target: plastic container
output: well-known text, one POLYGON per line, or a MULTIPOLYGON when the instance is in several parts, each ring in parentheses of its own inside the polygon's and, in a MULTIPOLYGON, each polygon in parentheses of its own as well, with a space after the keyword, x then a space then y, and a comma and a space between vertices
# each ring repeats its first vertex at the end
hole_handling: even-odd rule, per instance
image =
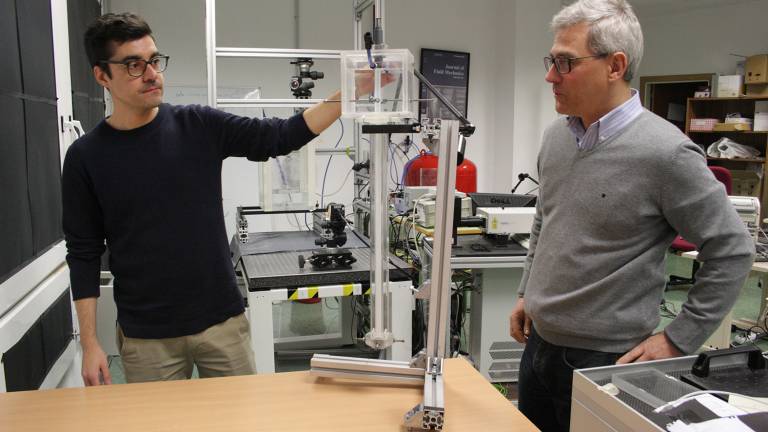
POLYGON ((650 368, 645 370, 630 372, 612 374, 612 383, 622 391, 637 399, 642 401, 654 408, 658 407, 693 392, 699 389, 669 376, 655 369, 650 368))
POLYGON ((689 131, 713 131, 714 127, 719 121, 718 119, 714 118, 690 118, 690 124, 689 131))
POLYGON ((415 118, 412 104, 411 83, 413 76, 413 55, 405 48, 395 50, 372 50, 370 60, 366 51, 341 51, 342 116, 346 118, 362 118, 374 121, 382 121, 401 118, 415 118), (372 62, 375 68, 371 68, 372 62))

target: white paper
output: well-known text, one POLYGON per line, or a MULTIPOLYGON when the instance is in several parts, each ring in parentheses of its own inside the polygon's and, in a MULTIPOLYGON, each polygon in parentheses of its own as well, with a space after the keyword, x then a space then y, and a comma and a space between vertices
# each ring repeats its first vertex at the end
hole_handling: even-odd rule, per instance
POLYGON ((742 410, 748 413, 764 412, 768 411, 768 398, 753 398, 763 402, 761 403, 752 399, 746 398, 740 396, 734 395, 729 396, 729 404, 742 410))
POLYGON ((731 432, 756 432, 736 418, 720 418, 701 423, 685 425, 682 421, 678 420, 671 424, 667 425, 667 430, 671 432, 722 432, 726 431, 731 432))
POLYGON ((733 406, 727 402, 710 394, 703 394, 695 397, 695 399, 719 417, 723 417, 736 416, 746 414, 746 412, 733 406))

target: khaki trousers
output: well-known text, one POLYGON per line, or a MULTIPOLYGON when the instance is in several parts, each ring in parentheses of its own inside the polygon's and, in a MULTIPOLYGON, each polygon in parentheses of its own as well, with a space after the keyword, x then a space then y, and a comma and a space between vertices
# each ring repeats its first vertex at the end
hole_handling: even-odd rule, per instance
POLYGON ((250 344, 250 327, 244 313, 193 335, 172 338, 156 339, 145 339, 125 337, 118 324, 117 331, 117 340, 127 383, 188 379, 192 376, 193 366, 197 366, 200 378, 256 374, 254 357, 250 344))

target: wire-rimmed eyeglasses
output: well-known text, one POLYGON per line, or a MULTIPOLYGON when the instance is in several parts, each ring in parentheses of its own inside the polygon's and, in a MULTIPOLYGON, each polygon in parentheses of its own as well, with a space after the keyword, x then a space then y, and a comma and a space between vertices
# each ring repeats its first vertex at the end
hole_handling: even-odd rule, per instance
POLYGON ((146 71, 148 65, 152 66, 155 72, 160 73, 164 71, 167 67, 169 59, 169 56, 165 55, 159 55, 153 57, 148 60, 138 59, 131 59, 120 61, 114 61, 106 60, 99 62, 103 64, 117 64, 125 66, 128 74, 133 77, 142 77, 146 71))
POLYGON ((607 56, 607 54, 599 54, 595 55, 579 57, 547 56, 543 58, 546 73, 549 72, 553 65, 554 65, 559 74, 566 74, 571 72, 574 62, 584 59, 593 58, 602 58, 607 56))

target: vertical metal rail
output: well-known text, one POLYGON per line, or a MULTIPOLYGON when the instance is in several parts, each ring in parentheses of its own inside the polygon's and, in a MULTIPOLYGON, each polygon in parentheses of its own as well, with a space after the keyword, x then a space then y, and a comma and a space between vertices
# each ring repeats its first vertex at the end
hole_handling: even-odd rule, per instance
POLYGON ((213 108, 217 108, 216 68, 216 24, 215 11, 216 7, 215 0, 206 0, 206 41, 207 69, 208 105, 213 108))
POLYGON ((459 125, 458 121, 443 121, 441 125, 438 155, 438 170, 434 241, 434 253, 431 274, 431 281, 427 349, 426 354, 427 358, 443 358, 448 354, 446 348, 448 317, 450 295, 451 273, 450 268, 452 223, 453 219, 457 152, 459 139, 458 129, 459 125))
MULTIPOLYGON (((356 170, 354 174, 353 194, 354 192, 353 200, 354 222, 356 228, 361 231, 364 231, 365 219, 365 213, 370 211, 363 210, 360 204, 365 183, 368 181, 370 170, 367 175, 362 175, 356 170)), ((362 25, 362 16, 364 11, 372 5, 372 0, 352 0, 353 6, 353 50, 363 50, 362 41, 363 36, 362 25)), ((355 163, 363 163, 369 155, 364 153, 361 148, 361 139, 360 124, 354 121, 353 134, 353 141, 355 148, 355 163)))
POLYGON ((385 28, 385 12, 384 0, 375 0, 374 5, 374 26, 373 39, 375 44, 375 48, 381 49, 386 47, 385 34, 384 28, 385 28))
POLYGON ((427 333, 424 390, 424 397, 422 402, 405 414, 404 423, 407 428, 420 428, 426 430, 442 430, 445 418, 443 361, 448 355, 446 348, 448 333, 448 319, 451 284, 450 260, 451 254, 451 239, 454 204, 454 195, 457 153, 459 142, 459 121, 442 121, 440 132, 436 208, 436 216, 434 236, 434 252, 431 273, 431 285, 429 297, 429 321, 427 333))
POLYGON ((300 21, 299 10, 300 6, 299 4, 300 0, 294 0, 294 45, 295 49, 300 49, 300 21))

